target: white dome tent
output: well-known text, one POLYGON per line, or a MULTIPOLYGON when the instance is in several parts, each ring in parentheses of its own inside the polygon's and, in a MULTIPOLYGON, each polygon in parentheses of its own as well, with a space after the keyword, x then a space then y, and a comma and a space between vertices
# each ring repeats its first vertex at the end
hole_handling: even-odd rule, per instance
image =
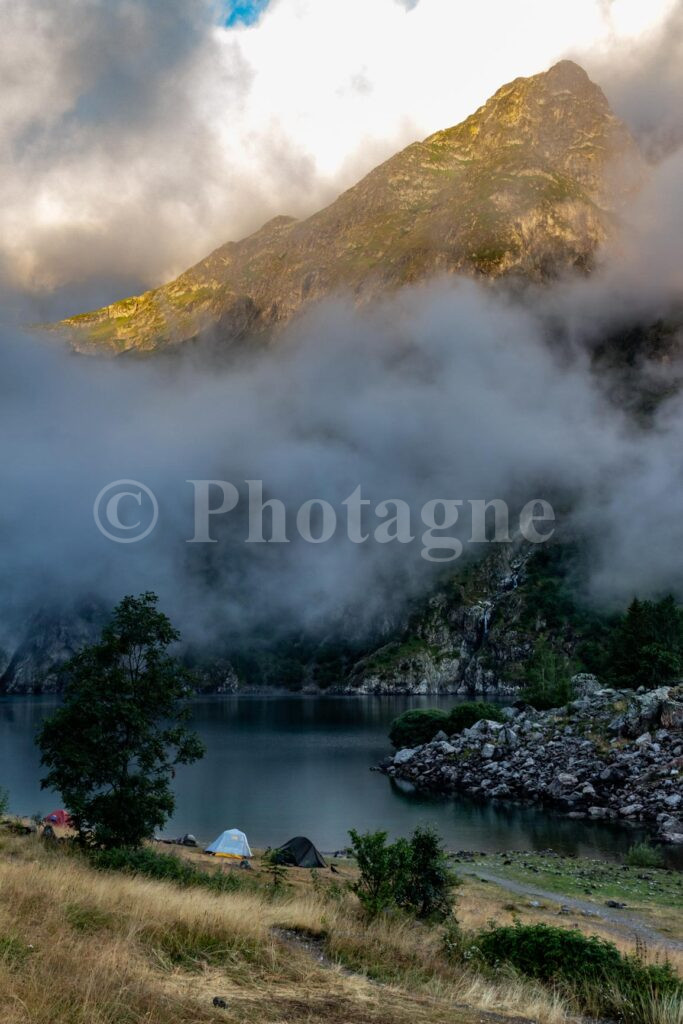
POLYGON ((253 857, 246 835, 238 829, 230 829, 223 832, 206 848, 204 852, 212 854, 216 856, 241 860, 253 857))

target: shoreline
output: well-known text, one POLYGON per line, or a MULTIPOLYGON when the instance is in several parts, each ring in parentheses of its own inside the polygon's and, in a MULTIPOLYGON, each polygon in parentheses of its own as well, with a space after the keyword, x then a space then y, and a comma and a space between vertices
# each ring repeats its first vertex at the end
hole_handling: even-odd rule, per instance
MULTIPOLYGON (((632 819, 590 819, 576 826, 556 807, 533 800, 498 801, 484 793, 473 796, 458 789, 454 794, 465 798, 450 808, 451 793, 437 792, 439 799, 432 801, 401 792, 400 778, 393 784, 367 773, 386 751, 388 720, 406 707, 435 705, 449 707, 455 703, 451 696, 404 698, 345 700, 311 698, 309 694, 268 694, 244 695, 226 702, 225 695, 202 695, 192 698, 198 721, 213 722, 220 713, 223 723, 205 735, 211 740, 207 773, 211 770, 211 758, 220 757, 226 735, 234 742, 244 715, 246 735, 268 750, 275 737, 284 758, 299 778, 301 762, 286 728, 277 733, 281 723, 298 723, 296 733, 312 737, 317 765, 329 783, 325 798, 339 800, 332 819, 317 837, 312 815, 298 794, 293 794, 292 812, 280 816, 276 839, 280 842, 297 833, 309 834, 324 849, 341 848, 348 839, 341 825, 345 823, 367 830, 386 827, 395 835, 407 834, 420 820, 431 820, 452 850, 464 845, 492 853, 505 848, 528 849, 534 847, 535 837, 542 833, 541 843, 571 854, 573 849, 608 860, 624 856, 629 846, 645 838, 644 824, 632 819), (333 743, 337 761, 332 762, 326 746, 320 747, 317 737, 319 731, 333 743), (337 723, 343 720, 337 749, 337 723)), ((250 814, 247 804, 227 796, 216 817, 211 804, 197 808, 187 795, 204 791, 193 782, 177 793, 177 812, 166 835, 194 832, 210 841, 222 828, 236 823, 254 840, 267 843, 274 833, 261 812, 250 814)), ((58 797, 37 793, 32 797, 35 787, 23 784, 23 772, 16 770, 16 789, 11 760, 7 760, 5 777, 14 809, 47 813, 60 804, 58 797)), ((49 711, 45 698, 18 701, 16 717, 8 709, 7 730, 14 733, 14 719, 27 740, 36 720, 49 711), (32 704, 38 708, 35 717, 27 713, 32 704)), ((268 806, 279 800, 265 773, 258 798, 268 806)), ((243 778, 253 787, 253 770, 241 769, 243 778)), ((40 770, 36 760, 35 779, 40 770)), ((236 758, 228 760, 236 768, 236 758)))
POLYGON ((450 796, 465 795, 488 801, 552 809, 574 819, 603 821, 646 828, 658 842, 683 846, 683 686, 637 691, 602 689, 594 678, 584 680, 584 693, 565 708, 539 712, 529 709, 506 708, 506 723, 483 720, 459 734, 448 736, 441 732, 429 743, 402 749, 374 768, 388 776, 411 783, 417 790, 450 796))
MULTIPOLYGON (((380 700, 390 698, 452 698, 463 702, 469 700, 484 698, 492 703, 503 703, 515 697, 516 693, 502 693, 495 689, 489 691, 463 692, 462 689, 425 691, 395 690, 380 692, 369 692, 330 688, 317 690, 305 689, 296 691, 282 687, 262 686, 254 686, 231 690, 197 690, 187 699, 191 701, 210 698, 269 697, 291 697, 301 699, 341 698, 345 699, 368 698, 380 700)), ((61 697, 61 691, 40 691, 32 692, 0 693, 0 703, 21 700, 48 700, 56 703, 61 697)))

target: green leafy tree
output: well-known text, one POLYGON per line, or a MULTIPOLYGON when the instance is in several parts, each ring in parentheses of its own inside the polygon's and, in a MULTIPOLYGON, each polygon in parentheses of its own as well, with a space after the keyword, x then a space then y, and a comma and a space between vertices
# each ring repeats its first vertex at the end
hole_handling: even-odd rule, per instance
POLYGON ((353 888, 367 913, 372 916, 393 907, 400 908, 420 918, 444 918, 451 913, 453 902, 452 893, 458 879, 450 868, 447 855, 437 834, 430 829, 417 828, 410 839, 401 838, 392 843, 387 843, 387 832, 381 831, 361 835, 355 830, 350 831, 353 852, 358 864, 359 878, 353 888))
POLYGON ((184 701, 190 691, 188 674, 167 649, 180 638, 167 617, 157 609, 157 596, 146 592, 139 597, 127 596, 116 608, 98 643, 86 647, 66 665, 67 685, 62 706, 44 724, 37 738, 43 764, 48 770, 40 785, 58 790, 70 812, 81 841, 105 847, 135 847, 165 823, 175 807, 170 783, 177 765, 192 763, 203 756, 204 748, 198 737, 185 727, 190 713, 184 701))
POLYGON ((538 710, 560 707, 573 699, 573 690, 571 680, 572 672, 570 660, 562 653, 555 650, 543 636, 537 643, 526 673, 526 685, 522 693, 523 699, 538 710))
POLYGON ((457 882, 457 877, 450 866, 447 854, 437 833, 433 829, 418 827, 414 832, 407 846, 405 859, 398 880, 396 895, 396 901, 398 905, 420 918, 436 918, 445 919, 451 913, 453 901, 452 892, 457 882))
POLYGON ((0 786, 0 820, 6 815, 8 809, 9 803, 9 795, 6 789, 0 786))
POLYGON ((387 844, 388 834, 384 831, 361 834, 354 830, 350 830, 353 853, 358 865, 359 878, 353 887, 364 909, 373 917, 394 903, 396 876, 400 868, 397 844, 387 844))

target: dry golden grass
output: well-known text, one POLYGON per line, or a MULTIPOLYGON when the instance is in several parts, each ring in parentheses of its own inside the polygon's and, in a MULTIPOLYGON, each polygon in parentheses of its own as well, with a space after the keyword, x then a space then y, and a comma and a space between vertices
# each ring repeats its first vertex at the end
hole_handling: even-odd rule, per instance
MULTIPOLYGON (((474 932, 484 929, 492 920, 501 925, 510 924, 517 920, 524 924, 540 923, 578 929, 587 935, 596 935, 613 943, 625 954, 637 953, 650 963, 668 959, 679 974, 683 976, 683 952, 667 945, 650 942, 637 944, 635 935, 626 923, 620 927, 597 917, 588 917, 573 909, 566 915, 557 915, 563 900, 558 893, 556 900, 540 900, 541 906, 531 907, 531 897, 513 893, 493 883, 483 882, 473 875, 463 875, 457 894, 457 918, 464 931, 474 932)), ((313 873, 307 870, 287 869, 286 885, 292 894, 310 894, 314 887, 324 892, 331 886, 343 885, 356 879, 357 871, 353 862, 335 859, 339 873, 335 878, 327 872, 313 873)), ((216 869, 216 859, 198 850, 180 846, 171 846, 167 849, 199 867, 212 871, 216 869)), ((253 879, 259 883, 268 884, 267 868, 260 851, 255 851, 253 879)), ((641 916, 638 908, 633 915, 656 928, 659 924, 662 934, 667 935, 666 921, 657 917, 656 908, 646 917, 641 916)), ((239 871, 233 862, 226 861, 223 866, 225 871, 239 871)))
POLYGON ((5 1024, 195 1024, 211 1021, 251 1024, 318 1024, 442 1024, 477 1024, 491 1015, 521 1017, 547 1024, 560 1024, 567 1016, 564 1006, 545 991, 519 981, 490 981, 448 963, 442 954, 440 931, 398 918, 365 925, 353 897, 339 892, 327 896, 319 882, 312 886, 310 873, 291 872, 298 882, 275 899, 250 876, 250 890, 218 895, 202 889, 186 889, 120 874, 95 872, 78 857, 46 848, 38 839, 2 838, 0 853, 0 1020, 5 1024), (324 937, 325 962, 295 940, 276 932, 277 928, 324 937), (228 1009, 213 1008, 213 996, 225 998, 228 1009))

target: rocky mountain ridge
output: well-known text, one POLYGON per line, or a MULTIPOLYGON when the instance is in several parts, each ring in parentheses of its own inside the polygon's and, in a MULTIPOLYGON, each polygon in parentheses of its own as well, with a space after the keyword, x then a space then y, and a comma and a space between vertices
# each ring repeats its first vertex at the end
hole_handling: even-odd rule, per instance
POLYGON ((533 554, 532 546, 518 543, 497 548, 491 554, 465 567, 444 582, 386 643, 355 664, 345 680, 333 688, 333 692, 384 695, 400 693, 509 694, 517 690, 512 668, 529 657, 533 649, 535 626, 523 622, 527 604, 527 566, 533 554))
POLYGON ((7 648, 0 659, 0 694, 10 695, 60 692, 63 683, 61 667, 83 647, 96 641, 107 620, 106 610, 98 601, 81 602, 77 607, 65 607, 61 609, 41 608, 30 619, 23 634, 19 635, 7 648))
POLYGON ((312 302, 337 293, 349 294, 356 303, 368 302, 391 289, 441 273, 459 273, 506 281, 546 280, 568 270, 588 271, 600 244, 614 231, 621 210, 645 174, 645 164, 628 130, 611 111, 603 93, 577 64, 564 60, 546 72, 506 84, 466 121, 412 144, 375 169, 325 209, 302 221, 278 216, 246 239, 225 244, 171 283, 97 310, 72 317, 55 326, 80 353, 155 352, 196 338, 212 338, 226 344, 250 336, 268 336, 312 302))

